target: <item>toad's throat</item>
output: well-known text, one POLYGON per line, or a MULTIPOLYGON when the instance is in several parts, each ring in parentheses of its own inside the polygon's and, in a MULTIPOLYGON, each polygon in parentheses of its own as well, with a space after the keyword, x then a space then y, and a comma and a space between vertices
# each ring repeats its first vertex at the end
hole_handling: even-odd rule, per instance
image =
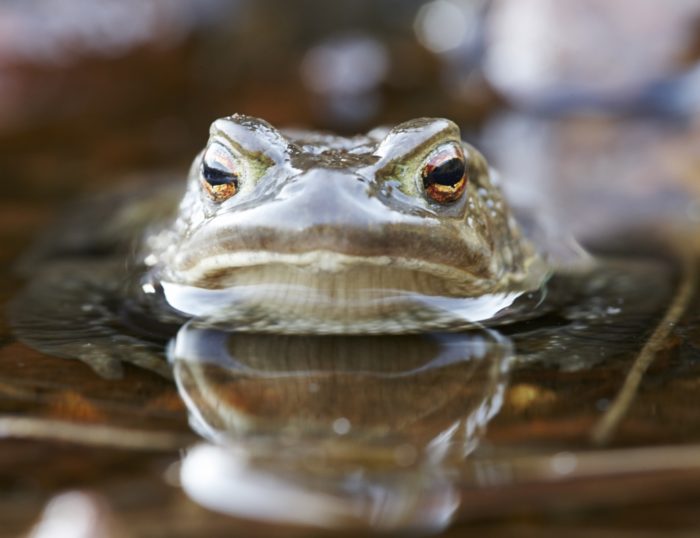
POLYGON ((201 260, 182 274, 175 273, 161 279, 167 302, 175 308, 189 315, 221 322, 242 331, 293 333, 406 333, 445 329, 457 329, 492 317, 508 306, 531 285, 524 275, 509 273, 494 275, 489 278, 464 270, 414 259, 382 257, 355 259, 346 255, 322 253, 307 253, 303 255, 288 255, 265 253, 251 253, 247 257, 241 252, 201 260))
POLYGON ((442 263, 407 257, 385 256, 357 256, 327 251, 313 251, 293 254, 264 251, 237 251, 202 257, 174 267, 163 275, 163 279, 207 289, 219 289, 251 285, 300 287, 320 292, 334 299, 349 298, 364 290, 384 290, 447 296, 475 296, 499 288, 504 274, 477 262, 468 267, 456 267, 442 263))

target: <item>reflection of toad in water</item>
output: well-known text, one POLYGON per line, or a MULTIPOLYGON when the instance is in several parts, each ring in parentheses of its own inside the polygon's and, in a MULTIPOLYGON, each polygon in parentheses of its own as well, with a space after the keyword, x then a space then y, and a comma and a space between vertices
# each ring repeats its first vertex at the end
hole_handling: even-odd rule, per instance
POLYGON ((181 474, 183 488, 194 499, 208 508, 236 515, 323 526, 371 525, 379 528, 438 527, 447 523, 458 504, 458 497, 448 478, 449 471, 474 449, 485 426, 500 408, 511 351, 509 343, 491 332, 389 336, 262 336, 230 333, 188 325, 181 330, 170 352, 180 393, 187 404, 194 429, 214 444, 195 447, 185 458, 181 474))

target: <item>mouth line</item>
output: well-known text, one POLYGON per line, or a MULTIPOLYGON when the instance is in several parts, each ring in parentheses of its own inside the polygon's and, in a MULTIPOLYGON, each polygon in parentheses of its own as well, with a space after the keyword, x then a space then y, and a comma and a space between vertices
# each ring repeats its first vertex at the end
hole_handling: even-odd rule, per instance
MULTIPOLYGON (((338 283, 354 279, 360 272, 403 273, 409 273, 439 280, 460 282, 462 286, 479 284, 480 289, 489 283, 493 286, 493 275, 487 274, 482 267, 478 272, 416 257, 400 257, 384 255, 372 256, 361 256, 326 250, 314 250, 302 253, 282 253, 270 251, 240 251, 223 253, 199 258, 192 264, 178 269, 169 271, 167 277, 175 282, 188 283, 207 289, 215 289, 226 288, 237 283, 237 276, 244 272, 258 269, 261 284, 265 282, 265 275, 271 273, 270 268, 281 274, 285 271, 303 273, 309 281, 328 279, 334 280, 338 283)), ((391 278, 382 287, 391 287, 391 278)), ((278 282, 278 278, 272 278, 269 282, 278 282)), ((308 288, 317 287, 309 283, 308 288)))

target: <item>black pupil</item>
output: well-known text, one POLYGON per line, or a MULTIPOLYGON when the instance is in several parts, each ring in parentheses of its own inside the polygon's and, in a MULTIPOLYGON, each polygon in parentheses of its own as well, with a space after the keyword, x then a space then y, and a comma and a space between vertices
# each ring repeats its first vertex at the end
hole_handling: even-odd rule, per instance
POLYGON ((235 174, 230 171, 212 167, 205 164, 203 166, 203 177, 212 187, 216 186, 225 185, 236 182, 237 179, 235 174))
POLYGON ((454 157, 446 161, 429 172, 424 179, 425 185, 438 184, 453 187, 461 180, 464 175, 466 168, 465 162, 462 159, 454 157))

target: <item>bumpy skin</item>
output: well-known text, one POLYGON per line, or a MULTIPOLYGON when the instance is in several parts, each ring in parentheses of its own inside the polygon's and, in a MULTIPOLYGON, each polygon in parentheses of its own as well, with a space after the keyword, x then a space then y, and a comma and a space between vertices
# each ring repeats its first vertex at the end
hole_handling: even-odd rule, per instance
POLYGON ((389 130, 374 130, 366 135, 347 138, 312 132, 280 132, 265 121, 236 114, 213 122, 208 145, 223 145, 234 157, 239 183, 237 193, 226 201, 214 201, 202 185, 202 153, 195 158, 177 220, 169 229, 149 239, 147 263, 153 267, 151 278, 161 284, 173 306, 190 314, 225 320, 242 329, 278 332, 412 332, 454 325, 456 320, 438 319, 435 307, 426 308, 425 298, 469 299, 494 294, 513 296, 541 285, 547 273, 543 263, 520 234, 482 155, 461 140, 458 126, 446 119, 414 119, 389 130), (424 192, 421 171, 432 152, 447 143, 462 144, 467 163, 468 186, 462 196, 448 204, 432 201, 424 192))

